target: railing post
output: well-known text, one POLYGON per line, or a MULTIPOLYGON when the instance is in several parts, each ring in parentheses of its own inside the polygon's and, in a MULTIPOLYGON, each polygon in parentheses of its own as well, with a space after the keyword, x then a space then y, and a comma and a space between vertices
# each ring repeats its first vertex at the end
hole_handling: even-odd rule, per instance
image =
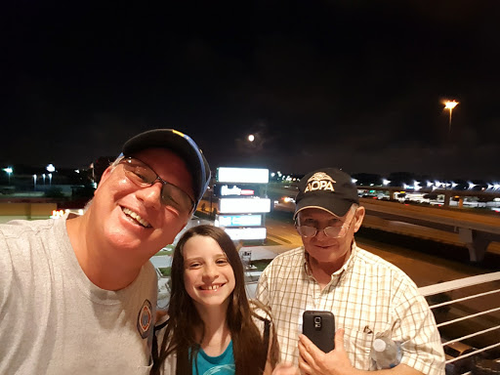
POLYGON ((478 262, 483 260, 489 244, 490 244, 491 240, 487 238, 485 234, 481 232, 476 231, 469 228, 459 228, 459 238, 464 242, 469 251, 470 260, 473 262, 478 262))
POLYGON ((444 207, 449 207, 451 198, 451 194, 452 195, 450 191, 445 191, 444 194, 444 207))

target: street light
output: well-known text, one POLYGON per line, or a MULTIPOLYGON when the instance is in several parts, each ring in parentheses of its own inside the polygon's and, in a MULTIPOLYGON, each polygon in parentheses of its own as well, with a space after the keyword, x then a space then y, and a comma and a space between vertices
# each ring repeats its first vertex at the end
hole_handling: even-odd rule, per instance
POLYGON ((448 109, 449 111, 449 132, 451 132, 452 110, 460 103, 454 100, 452 101, 446 101, 445 104, 445 109, 448 109))
POLYGON ((3 169, 8 175, 8 182, 10 186, 10 177, 13 172, 13 168, 11 167, 6 167, 8 168, 3 168, 3 169))
POLYGON ((49 180, 49 184, 51 187, 52 179, 52 173, 56 171, 56 169, 54 165, 50 163, 46 166, 46 170, 49 172, 48 175, 49 180))

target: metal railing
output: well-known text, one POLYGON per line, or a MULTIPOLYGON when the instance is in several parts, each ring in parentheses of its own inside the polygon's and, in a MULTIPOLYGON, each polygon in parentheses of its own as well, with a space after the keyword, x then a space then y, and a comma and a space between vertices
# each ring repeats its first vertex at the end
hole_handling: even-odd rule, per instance
POLYGON ((489 273, 436 284, 419 288, 421 294, 426 297, 436 318, 437 325, 442 337, 443 345, 446 355, 446 374, 473 374, 474 367, 478 361, 497 360, 500 356, 500 272, 489 273))

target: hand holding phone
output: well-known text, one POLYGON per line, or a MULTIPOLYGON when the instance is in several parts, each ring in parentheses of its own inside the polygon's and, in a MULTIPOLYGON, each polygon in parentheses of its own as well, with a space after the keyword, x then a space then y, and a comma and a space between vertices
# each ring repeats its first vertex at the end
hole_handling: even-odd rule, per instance
POLYGON ((319 349, 326 353, 334 349, 335 326, 334 315, 329 311, 306 310, 303 314, 303 334, 309 338, 319 349))

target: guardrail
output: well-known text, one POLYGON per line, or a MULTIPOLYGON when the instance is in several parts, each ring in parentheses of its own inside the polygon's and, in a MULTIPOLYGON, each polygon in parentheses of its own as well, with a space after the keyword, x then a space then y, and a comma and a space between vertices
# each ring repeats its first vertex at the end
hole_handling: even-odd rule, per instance
POLYGON ((12 203, 4 202, 0 202, 0 222, 5 222, 16 219, 29 219, 27 220, 45 219, 49 218, 54 210, 57 210, 57 203, 20 202, 12 203))
MULTIPOLYGON (((480 214, 471 211, 467 212, 459 210, 446 210, 434 207, 403 205, 398 203, 362 198, 360 198, 361 205, 365 207, 368 216, 374 216, 384 220, 387 223, 394 222, 403 222, 423 227, 431 228, 443 232, 456 233, 461 242, 468 248, 471 262, 482 261, 491 242, 500 242, 500 217, 480 214)), ((370 225, 367 219, 363 225, 370 225)))
POLYGON ((500 272, 494 272, 445 282, 419 288, 420 293, 426 297, 436 318, 438 328, 441 334, 446 355, 446 375, 486 373, 500 373, 493 370, 487 372, 486 368, 500 367, 499 359, 500 355, 500 272))

